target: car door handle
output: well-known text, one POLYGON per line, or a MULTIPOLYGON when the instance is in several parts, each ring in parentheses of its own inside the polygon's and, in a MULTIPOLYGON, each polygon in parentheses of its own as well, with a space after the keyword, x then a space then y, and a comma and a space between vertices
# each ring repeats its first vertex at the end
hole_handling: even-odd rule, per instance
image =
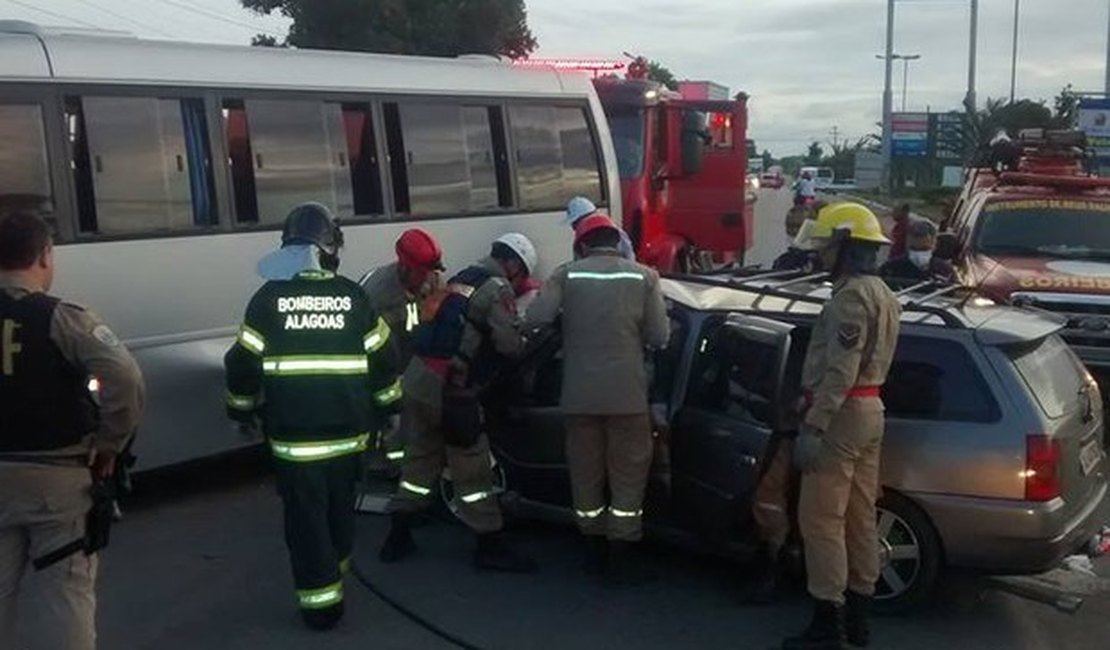
POLYGON ((737 460, 737 464, 741 469, 745 469, 757 466, 759 462, 758 458, 754 456, 745 454, 740 456, 737 460))

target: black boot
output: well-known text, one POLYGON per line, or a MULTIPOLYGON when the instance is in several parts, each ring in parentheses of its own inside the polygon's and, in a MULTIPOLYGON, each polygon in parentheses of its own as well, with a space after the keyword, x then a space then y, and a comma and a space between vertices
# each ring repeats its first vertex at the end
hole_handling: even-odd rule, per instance
POLYGON ((340 602, 325 608, 319 609, 310 609, 302 610, 302 617, 307 627, 319 631, 325 631, 334 628, 342 618, 344 614, 344 607, 342 602, 340 602))
POLYGON ((859 647, 867 647, 870 642, 870 631, 868 621, 868 612, 870 605, 871 597, 848 590, 846 594, 845 623, 846 639, 849 644, 859 647))
POLYGON ((782 563, 778 559, 778 554, 772 552, 768 549, 763 549, 757 558, 760 564, 756 574, 741 595, 741 603, 746 605, 759 606, 769 605, 778 601, 784 580, 782 563))
POLYGON ((416 551, 416 546, 411 532, 414 514, 405 512, 393 512, 391 516, 391 525, 388 535, 379 552, 379 559, 385 563, 397 563, 416 551))
POLYGON ((477 535, 477 543, 474 558, 475 567, 479 570, 509 573, 535 573, 538 569, 537 563, 532 559, 518 555, 505 543, 502 533, 498 532, 486 533, 477 535))
POLYGON ((585 573, 589 576, 600 576, 606 573, 609 565, 609 545, 606 537, 590 535, 583 538, 583 546, 584 552, 583 565, 585 573))
POLYGON ((788 638, 783 642, 782 650, 845 650, 844 609, 840 604, 827 601, 814 601, 814 611, 812 620, 807 628, 800 636, 788 638))

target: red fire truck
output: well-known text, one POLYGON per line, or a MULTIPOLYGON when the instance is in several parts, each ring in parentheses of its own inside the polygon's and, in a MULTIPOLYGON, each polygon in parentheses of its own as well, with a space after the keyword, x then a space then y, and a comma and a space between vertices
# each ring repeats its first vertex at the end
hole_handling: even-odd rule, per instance
POLYGON ((595 79, 595 87, 607 115, 619 165, 622 191, 623 225, 635 245, 640 260, 663 271, 704 269, 710 260, 718 262, 742 262, 744 252, 751 247, 755 196, 747 187, 747 95, 740 94, 734 99, 691 99, 640 77, 634 63, 630 66, 628 79, 606 77, 595 79))

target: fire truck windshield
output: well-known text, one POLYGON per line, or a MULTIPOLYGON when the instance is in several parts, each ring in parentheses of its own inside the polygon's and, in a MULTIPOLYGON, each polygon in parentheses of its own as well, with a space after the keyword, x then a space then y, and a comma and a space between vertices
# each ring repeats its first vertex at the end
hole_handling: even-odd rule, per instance
POLYGON ((983 254, 1110 260, 1110 203, 1058 200, 1024 200, 1020 201, 1005 201, 987 205, 976 238, 976 249, 983 254))
POLYGON ((642 176, 644 168, 644 145, 645 117, 643 109, 629 108, 620 108, 607 113, 610 128, 617 158, 620 179, 629 179, 642 176))

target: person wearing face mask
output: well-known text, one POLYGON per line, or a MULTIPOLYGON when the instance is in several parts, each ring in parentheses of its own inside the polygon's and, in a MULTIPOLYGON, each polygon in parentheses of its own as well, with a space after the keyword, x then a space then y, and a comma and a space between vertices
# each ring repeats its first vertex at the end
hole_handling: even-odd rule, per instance
POLYGON ((900 285, 908 285, 933 280, 950 283, 954 276, 954 270, 951 263, 934 255, 937 239, 937 227, 931 221, 915 220, 908 225, 906 236, 906 251, 905 255, 891 259, 881 267, 880 273, 883 278, 900 285))

